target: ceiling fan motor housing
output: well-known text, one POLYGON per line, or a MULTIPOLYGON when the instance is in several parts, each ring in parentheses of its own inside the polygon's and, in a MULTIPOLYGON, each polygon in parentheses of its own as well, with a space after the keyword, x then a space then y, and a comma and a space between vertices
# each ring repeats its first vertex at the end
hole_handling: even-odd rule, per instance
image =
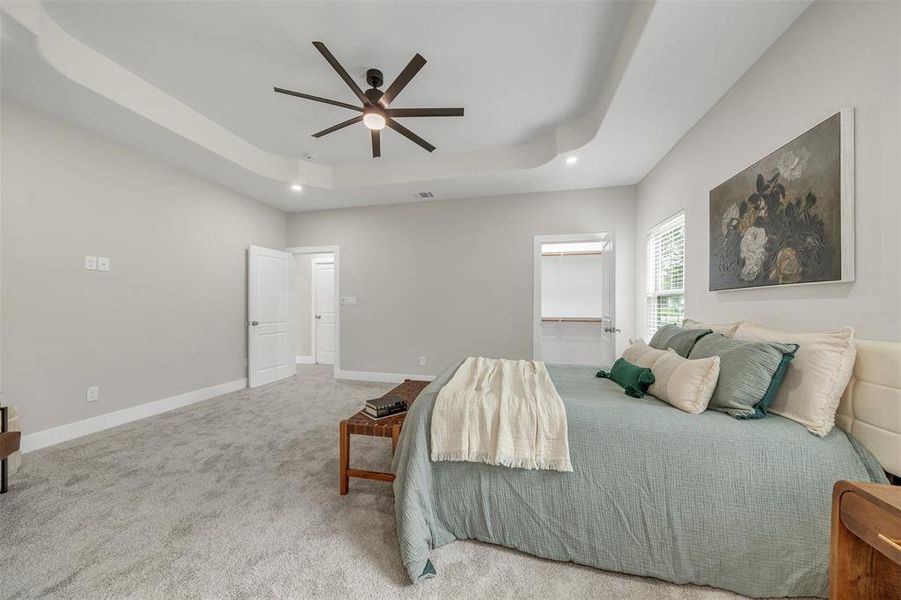
POLYGON ((370 103, 374 105, 378 103, 383 94, 384 93, 374 87, 364 91, 365 95, 370 102, 370 103))

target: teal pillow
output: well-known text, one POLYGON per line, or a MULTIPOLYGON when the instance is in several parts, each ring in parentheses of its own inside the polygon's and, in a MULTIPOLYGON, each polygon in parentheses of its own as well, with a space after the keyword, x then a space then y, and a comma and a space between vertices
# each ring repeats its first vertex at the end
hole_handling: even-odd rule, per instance
POLYGON ((597 377, 610 379, 624 388, 626 394, 633 397, 639 398, 643 397, 649 385, 655 383, 655 378, 650 368, 641 367, 628 362, 624 359, 620 358, 614 364, 610 371, 599 370, 596 375, 597 377))
POLYGON ((710 334, 699 339, 690 353, 689 359, 705 358, 715 356, 720 357, 719 379, 707 408, 727 413, 737 418, 761 418, 765 415, 783 381, 785 373, 799 346, 795 344, 764 342, 752 342, 728 338, 720 334, 710 334))
POLYGON ((698 340, 707 335, 713 332, 711 329, 684 329, 676 325, 664 325, 655 333, 648 345, 653 348, 661 350, 673 349, 678 354, 684 358, 688 357, 692 349, 698 340))

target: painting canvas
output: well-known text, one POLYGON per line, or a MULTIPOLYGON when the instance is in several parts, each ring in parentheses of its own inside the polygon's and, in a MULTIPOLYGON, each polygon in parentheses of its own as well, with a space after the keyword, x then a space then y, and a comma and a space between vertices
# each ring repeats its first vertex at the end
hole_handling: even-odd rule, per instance
POLYGON ((852 113, 850 109, 835 114, 710 191, 710 234, 709 287, 710 291, 821 282, 853 281, 853 128, 852 113))

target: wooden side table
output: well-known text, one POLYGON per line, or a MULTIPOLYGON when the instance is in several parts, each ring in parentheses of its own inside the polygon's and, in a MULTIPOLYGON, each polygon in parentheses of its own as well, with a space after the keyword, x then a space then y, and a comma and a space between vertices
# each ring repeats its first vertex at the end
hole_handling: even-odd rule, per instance
POLYGON ((833 493, 830 561, 830 598, 843 600, 868 598, 891 599, 901 599, 901 487, 897 486, 859 482, 839 481, 834 486, 833 493))
MULTIPOLYGON (((351 417, 340 422, 339 431, 340 450, 339 469, 339 490, 341 495, 346 495, 349 490, 349 478, 353 477, 387 482, 391 482, 395 479, 393 473, 349 468, 350 440, 350 435, 362 435, 380 437, 390 437, 392 441, 392 453, 396 448, 406 413, 377 420, 369 418, 362 409, 351 417)), ((431 382, 407 379, 401 384, 394 388, 385 395, 396 396, 406 400, 409 407, 419 394, 431 382)))

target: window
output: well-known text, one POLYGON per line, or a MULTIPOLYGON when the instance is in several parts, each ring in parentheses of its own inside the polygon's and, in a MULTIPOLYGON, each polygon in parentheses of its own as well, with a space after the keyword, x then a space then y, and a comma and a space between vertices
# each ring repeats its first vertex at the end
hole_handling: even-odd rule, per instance
POLYGON ((648 260, 647 311, 647 333, 650 337, 662 326, 668 324, 680 324, 684 316, 684 267, 685 245, 685 214, 681 212, 649 230, 647 253, 648 260))

